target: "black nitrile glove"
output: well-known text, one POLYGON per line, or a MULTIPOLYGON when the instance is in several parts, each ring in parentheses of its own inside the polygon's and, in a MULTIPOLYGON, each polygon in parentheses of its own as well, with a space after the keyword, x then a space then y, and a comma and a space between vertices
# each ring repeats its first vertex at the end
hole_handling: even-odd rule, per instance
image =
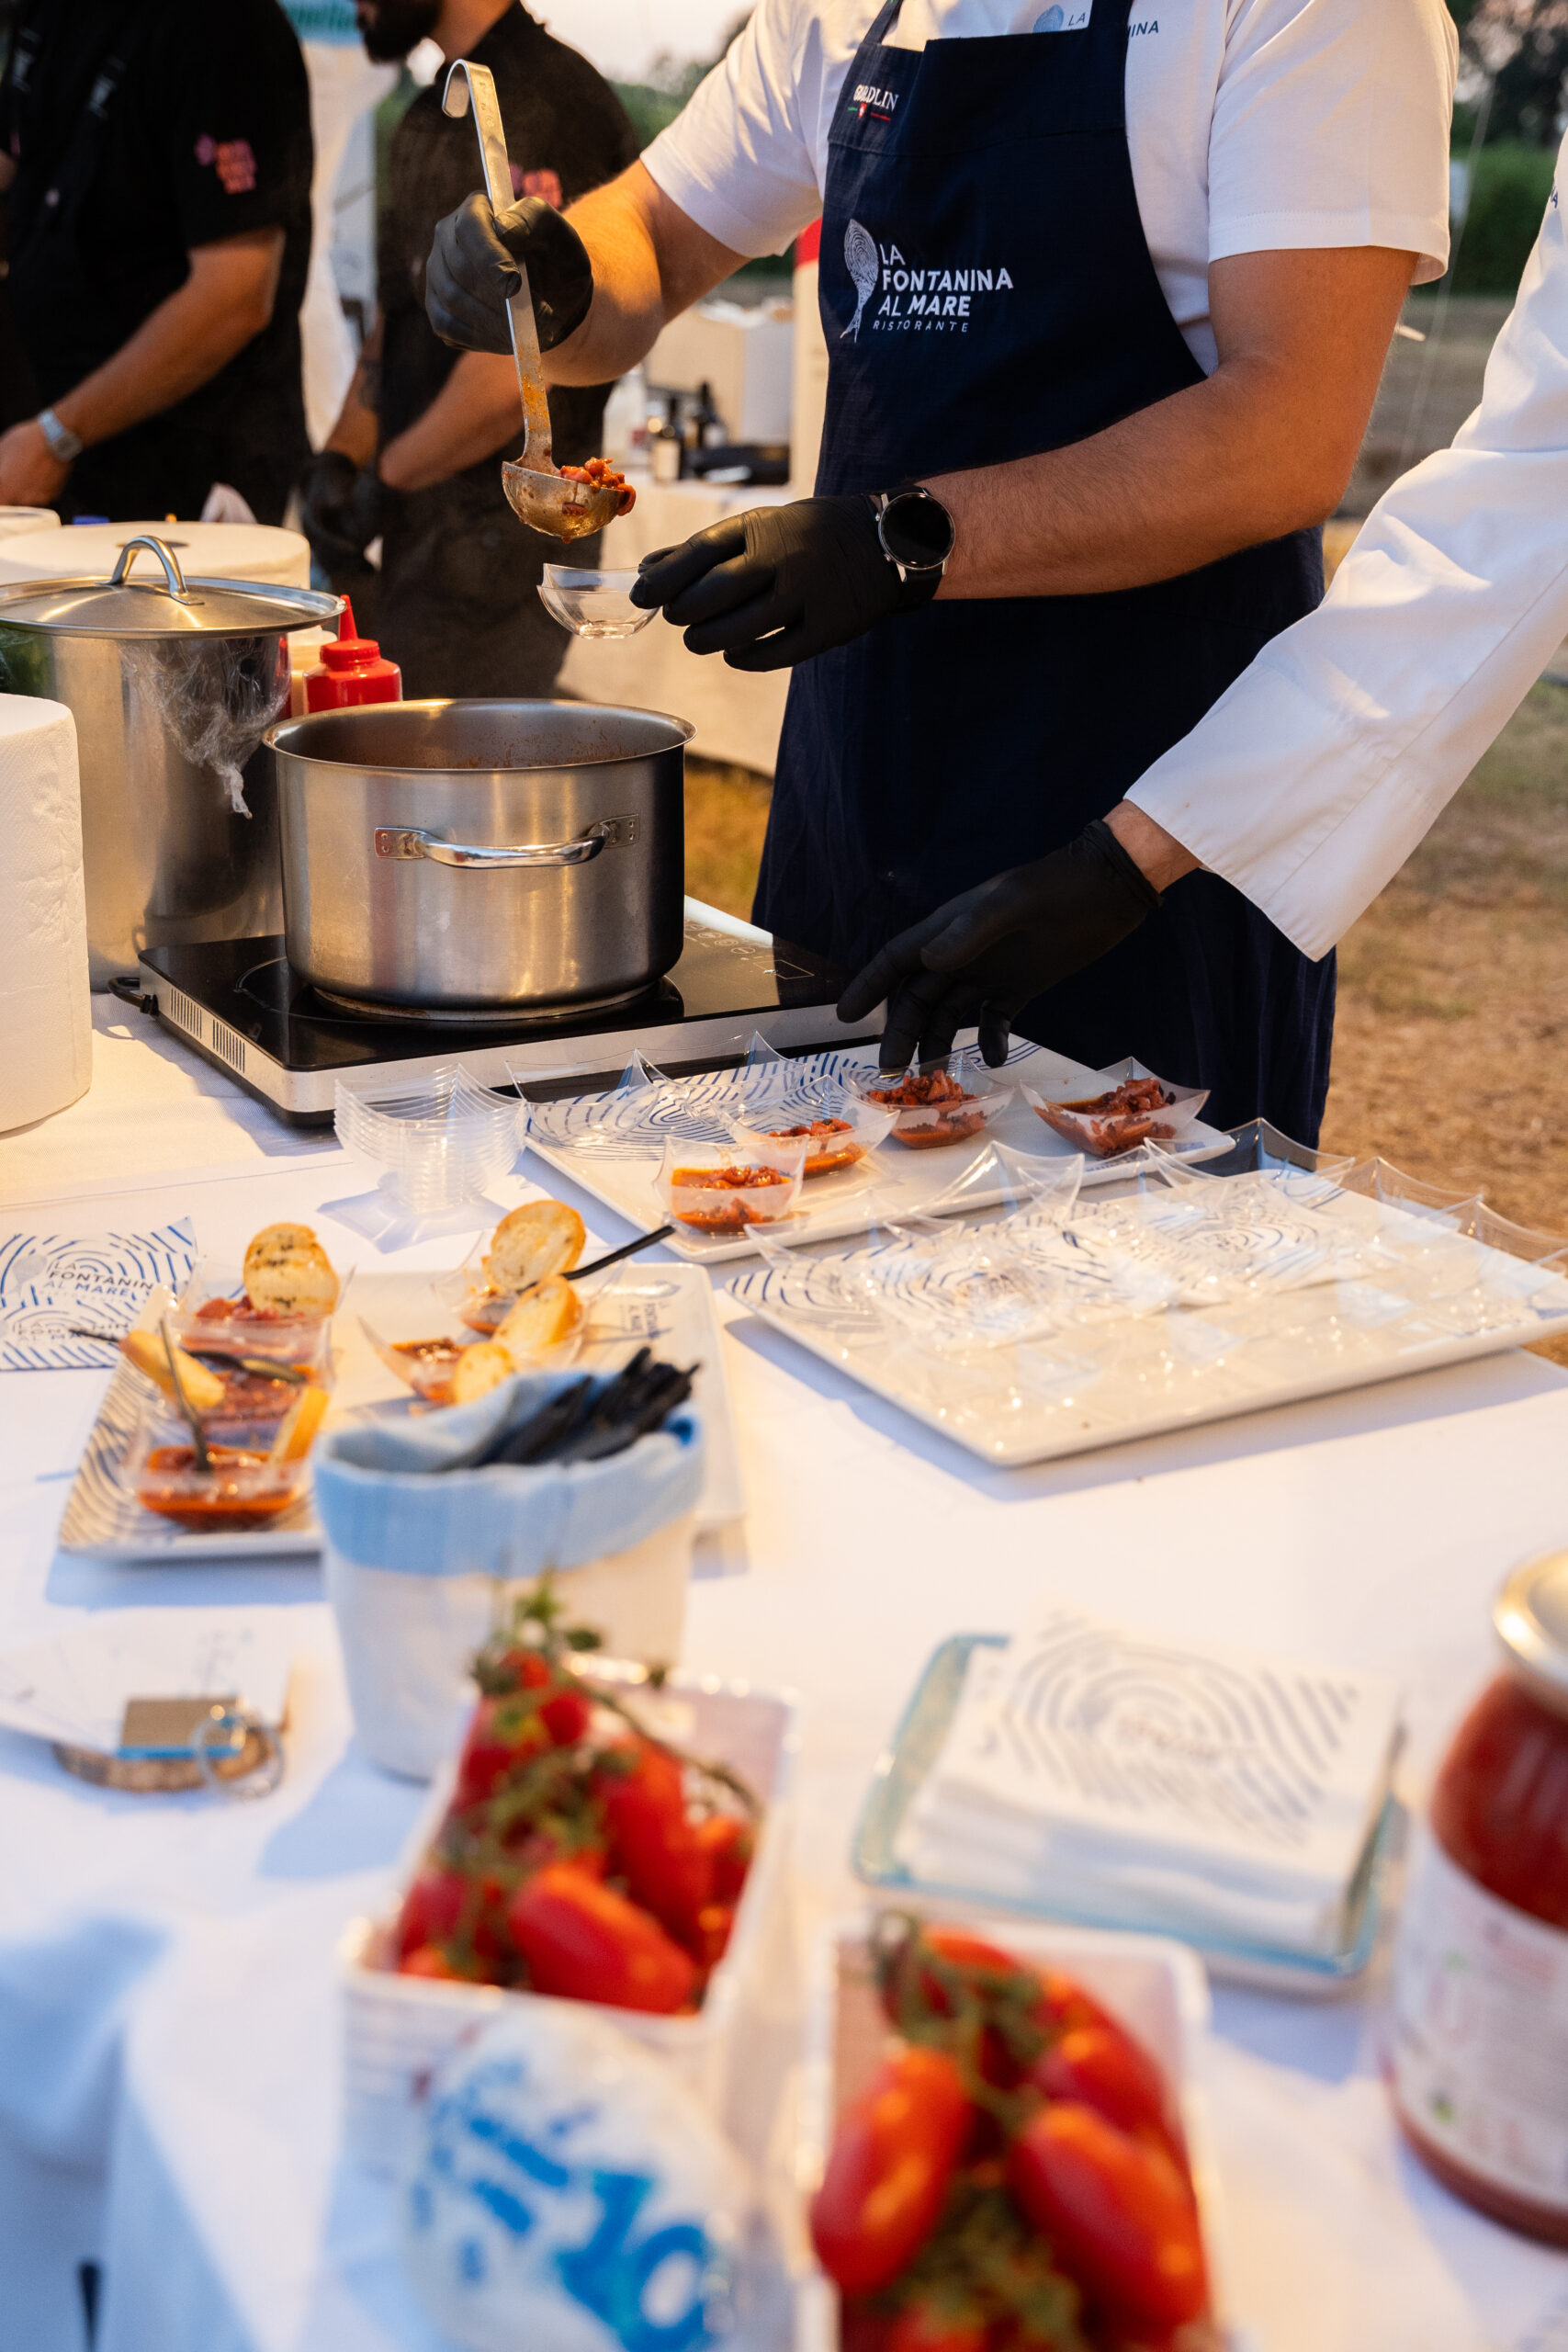
POLYGON ((330 573, 363 568, 366 548, 381 530, 381 485, 373 467, 361 469, 345 453, 327 448, 310 457, 299 478, 300 526, 313 551, 330 573))
POLYGON ((697 654, 723 652, 728 665, 749 673, 780 670, 856 638, 880 622, 931 600, 940 581, 937 571, 904 582, 880 545, 875 507, 865 494, 822 496, 747 512, 710 526, 671 549, 658 550, 644 559, 630 600, 644 609, 662 605, 666 618, 684 628, 687 648, 697 654))
POLYGON ((850 983, 837 1007, 840 1022, 860 1021, 885 997, 889 1008, 878 1058, 883 1070, 904 1070, 912 1062, 947 1056, 958 1029, 977 1023, 982 1055, 991 1068, 1006 1061, 1010 1020, 1032 1000, 1101 956, 1133 932, 1160 902, 1160 896, 1105 822, 1096 820, 1066 846, 1033 863, 1003 873, 957 897, 891 941, 850 983))
POLYGON ((431 326, 444 342, 458 348, 509 356, 512 347, 505 303, 519 289, 518 263, 526 270, 540 350, 547 353, 566 339, 586 317, 594 293, 592 266, 585 247, 567 220, 542 198, 525 197, 496 215, 483 194, 477 191, 437 224, 425 274, 425 307, 431 326))

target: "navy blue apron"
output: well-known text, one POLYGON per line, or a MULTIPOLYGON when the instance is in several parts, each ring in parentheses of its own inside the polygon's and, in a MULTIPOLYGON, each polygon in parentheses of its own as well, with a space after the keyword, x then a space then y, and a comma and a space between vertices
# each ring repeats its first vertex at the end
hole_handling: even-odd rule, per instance
MULTIPOLYGON (((1124 90, 1130 0, 1094 0, 1087 27, 998 38, 939 40, 920 52, 886 46, 900 1, 886 0, 850 69, 830 136, 818 266, 829 370, 818 492, 867 492, 933 473, 1004 461, 1075 442, 1203 379, 1166 303, 1138 213, 1126 136, 1124 90)), ((1094 596, 937 602, 797 666, 792 677, 755 919, 852 972, 908 924, 994 873, 1045 855, 1111 808, 1151 763, 1192 727, 1267 640, 1312 608, 1323 593, 1318 533, 1306 530, 1163 583, 1094 596)), ((1335 990, 1334 957, 1311 964, 1241 894, 1214 876, 1195 873, 1122 946, 1028 1007, 1014 1029, 1098 1068, 1133 1053, 1167 1078, 1212 1089, 1208 1118, 1230 1125, 1260 1114, 1303 1142, 1315 1142, 1327 1087, 1335 990)))

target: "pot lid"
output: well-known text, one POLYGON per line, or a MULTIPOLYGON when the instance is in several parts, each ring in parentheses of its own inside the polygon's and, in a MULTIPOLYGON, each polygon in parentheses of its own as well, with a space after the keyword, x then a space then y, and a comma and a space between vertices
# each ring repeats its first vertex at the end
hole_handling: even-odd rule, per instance
POLYGON ((329 593, 223 579, 185 579, 174 549, 150 534, 128 539, 109 576, 35 581, 0 586, 0 620, 53 632, 115 638, 166 638, 191 635, 254 635, 321 625, 332 621, 342 609, 342 599, 329 593), (134 577, 131 569, 142 550, 153 557, 163 574, 144 564, 134 577))

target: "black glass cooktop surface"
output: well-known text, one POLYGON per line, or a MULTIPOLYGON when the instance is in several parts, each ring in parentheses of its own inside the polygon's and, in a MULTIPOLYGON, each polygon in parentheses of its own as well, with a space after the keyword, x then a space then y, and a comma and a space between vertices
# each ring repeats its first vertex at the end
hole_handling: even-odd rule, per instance
POLYGON ((144 950, 138 978, 113 982, 114 989, 291 1124, 314 1127, 332 1124, 339 1079, 384 1071, 389 1093, 417 1091, 431 1066, 460 1060, 481 1083, 541 1095, 585 1091, 617 1080, 636 1048, 671 1074, 726 1066, 742 1059, 756 1033, 784 1054, 860 1042, 867 1033, 839 1024, 834 1010, 843 977, 818 957, 688 901, 682 954, 670 975, 626 1001, 537 1014, 450 1021, 354 1004, 317 991, 290 969, 279 936, 144 950))

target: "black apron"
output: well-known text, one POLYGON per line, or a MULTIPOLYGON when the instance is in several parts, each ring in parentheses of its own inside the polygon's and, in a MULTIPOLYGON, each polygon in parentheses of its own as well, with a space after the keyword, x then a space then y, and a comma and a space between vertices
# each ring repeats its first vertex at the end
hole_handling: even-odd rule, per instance
MULTIPOLYGON (((900 2, 886 0, 851 67, 829 140, 818 280, 830 368, 818 492, 858 492, 1066 446, 1204 379, 1166 304, 1138 212, 1126 136, 1124 90, 1130 0, 1096 0, 1085 29, 934 41, 921 52, 885 46, 900 2)), ((1319 535, 1306 530, 1162 583, 1100 595, 937 602, 797 666, 792 678, 755 910, 758 922, 852 971, 897 933, 988 876, 1047 854, 1110 809, 1156 758, 1190 729, 1268 639, 1312 608, 1323 594, 1319 535)), ((1315 1143, 1327 1087, 1335 990, 1334 957, 1312 964, 1236 890, 1215 876, 1195 873, 1119 948, 1027 1007, 1014 1029, 1097 1068, 1131 1053, 1168 1079, 1212 1089, 1208 1118, 1228 1126, 1260 1114, 1303 1142, 1315 1143)))

